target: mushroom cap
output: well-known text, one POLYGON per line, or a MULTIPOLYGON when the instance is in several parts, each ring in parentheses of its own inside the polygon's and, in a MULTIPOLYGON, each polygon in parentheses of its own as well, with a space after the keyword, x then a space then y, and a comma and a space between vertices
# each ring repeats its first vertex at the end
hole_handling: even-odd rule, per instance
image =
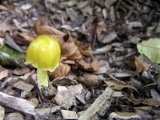
POLYGON ((41 35, 39 36, 32 41, 29 46, 26 53, 26 59, 25 63, 28 64, 30 63, 34 65, 33 66, 40 70, 45 70, 54 71, 57 66, 58 66, 61 52, 59 43, 58 42, 58 41, 51 37, 47 35, 41 35))

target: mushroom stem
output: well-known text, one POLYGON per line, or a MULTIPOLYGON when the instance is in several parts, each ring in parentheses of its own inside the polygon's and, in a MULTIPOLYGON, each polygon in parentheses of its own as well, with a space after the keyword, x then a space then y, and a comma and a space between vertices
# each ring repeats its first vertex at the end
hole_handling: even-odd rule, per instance
POLYGON ((48 87, 48 77, 47 70, 37 70, 38 80, 38 86, 41 91, 42 86, 43 87, 48 87))

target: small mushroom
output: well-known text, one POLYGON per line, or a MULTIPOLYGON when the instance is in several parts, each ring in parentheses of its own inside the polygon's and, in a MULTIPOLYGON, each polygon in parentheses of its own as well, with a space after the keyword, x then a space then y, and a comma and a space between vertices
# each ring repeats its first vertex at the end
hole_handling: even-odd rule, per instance
POLYGON ((32 41, 27 49, 26 55, 26 59, 25 63, 28 64, 33 64, 33 66, 37 68, 38 86, 41 91, 42 86, 43 87, 48 87, 48 76, 47 71, 49 71, 53 72, 59 64, 60 55, 61 53, 60 46, 57 40, 51 37, 52 36, 44 35, 40 35, 32 41))

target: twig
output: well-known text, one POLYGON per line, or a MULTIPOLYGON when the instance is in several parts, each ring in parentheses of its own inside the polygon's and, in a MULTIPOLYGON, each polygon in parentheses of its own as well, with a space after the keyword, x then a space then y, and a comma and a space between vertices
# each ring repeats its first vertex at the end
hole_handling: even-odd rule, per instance
POLYGON ((80 116, 78 120, 88 120, 97 112, 98 112, 105 102, 105 101, 109 100, 112 95, 113 91, 111 88, 106 88, 104 92, 103 91, 102 95, 100 95, 88 109, 80 116))

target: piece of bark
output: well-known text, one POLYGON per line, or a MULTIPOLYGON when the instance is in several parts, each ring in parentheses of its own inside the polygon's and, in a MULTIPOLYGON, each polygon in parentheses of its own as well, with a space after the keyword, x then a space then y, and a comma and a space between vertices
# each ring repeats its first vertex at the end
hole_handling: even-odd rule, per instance
POLYGON ((75 111, 63 110, 61 110, 61 111, 63 118, 63 119, 67 120, 67 119, 71 120, 69 119, 78 119, 78 117, 75 111))
POLYGON ((17 83, 13 84, 13 87, 18 88, 18 89, 30 92, 34 87, 33 85, 26 83, 22 81, 18 81, 17 83))
POLYGON ((99 120, 99 118, 97 114, 95 114, 91 117, 92 118, 88 120, 99 120))
POLYGON ((24 67, 22 68, 17 68, 13 70, 13 74, 16 75, 22 75, 30 72, 30 69, 28 67, 24 67))
POLYGON ((1 92, 0 93, 0 104, 4 106, 8 107, 21 112, 26 113, 30 115, 33 115, 35 119, 39 117, 40 116, 44 116, 42 115, 55 112, 58 110, 60 110, 60 107, 58 106, 54 106, 56 107, 49 108, 35 109, 36 105, 36 104, 30 101, 24 100, 26 99, 17 98, 13 96, 8 95, 1 92), (37 116, 38 113, 39 116, 37 116))
POLYGON ((108 98, 109 100, 112 95, 113 91, 111 88, 106 88, 104 92, 103 91, 102 95, 100 95, 88 109, 80 116, 78 120, 88 120, 97 112, 98 112, 105 102, 106 100, 107 102, 108 98))
POLYGON ((20 97, 21 98, 30 98, 32 95, 32 93, 27 91, 22 91, 20 97))
POLYGON ((112 102, 113 102, 114 99, 112 98, 110 99, 105 101, 105 103, 103 104, 98 112, 99 115, 101 116, 105 116, 105 115, 107 111, 107 109, 108 111, 110 107, 112 102))
POLYGON ((0 93, 0 104, 7 107, 11 108, 15 110, 20 111, 24 113, 27 113, 31 115, 35 115, 34 109, 35 107, 34 103, 31 102, 24 99, 18 98, 5 94, 1 92, 0 93))
POLYGON ((116 91, 118 92, 114 92, 112 95, 112 97, 116 98, 117 97, 123 97, 124 96, 121 91, 116 91))
POLYGON ((116 120, 114 119, 118 120, 116 119, 121 120, 133 120, 133 119, 137 120, 141 120, 141 118, 138 114, 131 112, 111 112, 113 113, 109 114, 109 120, 116 120))
POLYGON ((73 21, 77 20, 78 16, 76 12, 75 13, 74 9, 70 8, 67 8, 66 11, 69 16, 71 20, 72 21, 73 21))
POLYGON ((5 108, 1 106, 0 107, 0 120, 4 120, 5 112, 5 108))
POLYGON ((72 85, 67 88, 73 93, 73 94, 81 103, 86 104, 86 102, 83 95, 81 94, 83 89, 83 86, 80 84, 76 84, 78 85, 72 85))
POLYGON ((55 106, 51 108, 47 108, 35 109, 35 111, 38 115, 43 116, 44 114, 48 114, 48 115, 60 110, 60 106, 55 106))
POLYGON ((0 80, 1 80, 6 77, 8 76, 9 72, 8 70, 4 70, 0 72, 0 80))
POLYGON ((11 113, 6 116, 8 117, 5 117, 5 120, 24 120, 24 116, 20 113, 16 112, 12 113, 11 113))
POLYGON ((64 86, 58 86, 58 94, 56 94, 56 96, 54 98, 57 104, 61 106, 66 109, 68 109, 72 106, 76 106, 76 101, 75 97, 71 91, 64 86))

